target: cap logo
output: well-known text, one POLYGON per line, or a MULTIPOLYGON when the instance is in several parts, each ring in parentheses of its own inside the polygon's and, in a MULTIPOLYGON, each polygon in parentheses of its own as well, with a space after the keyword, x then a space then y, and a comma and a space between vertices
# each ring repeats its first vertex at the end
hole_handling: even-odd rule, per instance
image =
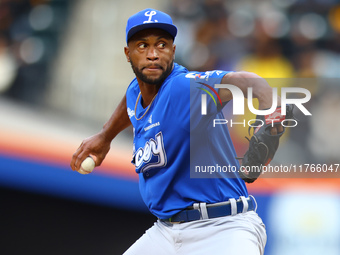
POLYGON ((148 20, 143 22, 144 23, 148 23, 159 22, 156 20, 152 21, 152 16, 156 15, 156 11, 146 11, 144 15, 150 18, 148 20))

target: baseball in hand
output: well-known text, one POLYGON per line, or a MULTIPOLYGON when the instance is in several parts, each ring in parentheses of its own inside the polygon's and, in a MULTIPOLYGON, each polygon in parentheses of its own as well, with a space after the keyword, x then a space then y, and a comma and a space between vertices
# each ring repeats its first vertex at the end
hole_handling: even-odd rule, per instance
POLYGON ((77 171, 81 174, 88 174, 92 172, 95 166, 95 163, 92 157, 90 157, 90 156, 86 158, 81 164, 81 166, 79 170, 77 171))

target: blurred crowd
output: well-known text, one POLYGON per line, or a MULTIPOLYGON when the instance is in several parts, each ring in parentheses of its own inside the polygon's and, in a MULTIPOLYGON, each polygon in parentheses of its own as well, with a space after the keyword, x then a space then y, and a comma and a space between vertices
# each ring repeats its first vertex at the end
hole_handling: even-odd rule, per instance
POLYGON ((338 0, 279 0, 251 1, 243 0, 237 1, 215 0, 172 0, 169 8, 176 24, 181 28, 177 43, 181 45, 178 60, 191 69, 200 70, 222 69, 227 70, 243 70, 252 71, 266 78, 309 77, 339 77, 340 63, 340 4, 338 0))
POLYGON ((55 56, 60 42, 60 32, 65 27, 69 2, 66 0, 0 0, 0 94, 2 93, 13 98, 32 103, 40 103, 48 81, 49 65, 55 56))

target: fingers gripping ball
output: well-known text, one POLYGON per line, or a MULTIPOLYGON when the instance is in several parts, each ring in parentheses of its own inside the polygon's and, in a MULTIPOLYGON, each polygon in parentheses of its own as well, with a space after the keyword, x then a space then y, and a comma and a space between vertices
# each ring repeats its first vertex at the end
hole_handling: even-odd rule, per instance
POLYGON ((83 161, 79 170, 77 171, 81 174, 88 174, 92 172, 95 166, 95 162, 92 157, 88 156, 90 157, 88 157, 83 161))

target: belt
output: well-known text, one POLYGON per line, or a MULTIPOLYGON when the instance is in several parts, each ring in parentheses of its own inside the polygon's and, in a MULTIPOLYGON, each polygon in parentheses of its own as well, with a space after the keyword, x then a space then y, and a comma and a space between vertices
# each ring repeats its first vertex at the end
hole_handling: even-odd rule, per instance
POLYGON ((193 221, 203 219, 215 218, 220 217, 234 215, 239 213, 243 213, 254 210, 254 204, 253 200, 249 197, 248 198, 242 197, 237 200, 233 199, 229 199, 229 201, 214 204, 198 203, 194 204, 194 206, 189 207, 185 210, 181 211, 170 218, 166 219, 162 219, 162 221, 171 222, 181 223, 193 221))

